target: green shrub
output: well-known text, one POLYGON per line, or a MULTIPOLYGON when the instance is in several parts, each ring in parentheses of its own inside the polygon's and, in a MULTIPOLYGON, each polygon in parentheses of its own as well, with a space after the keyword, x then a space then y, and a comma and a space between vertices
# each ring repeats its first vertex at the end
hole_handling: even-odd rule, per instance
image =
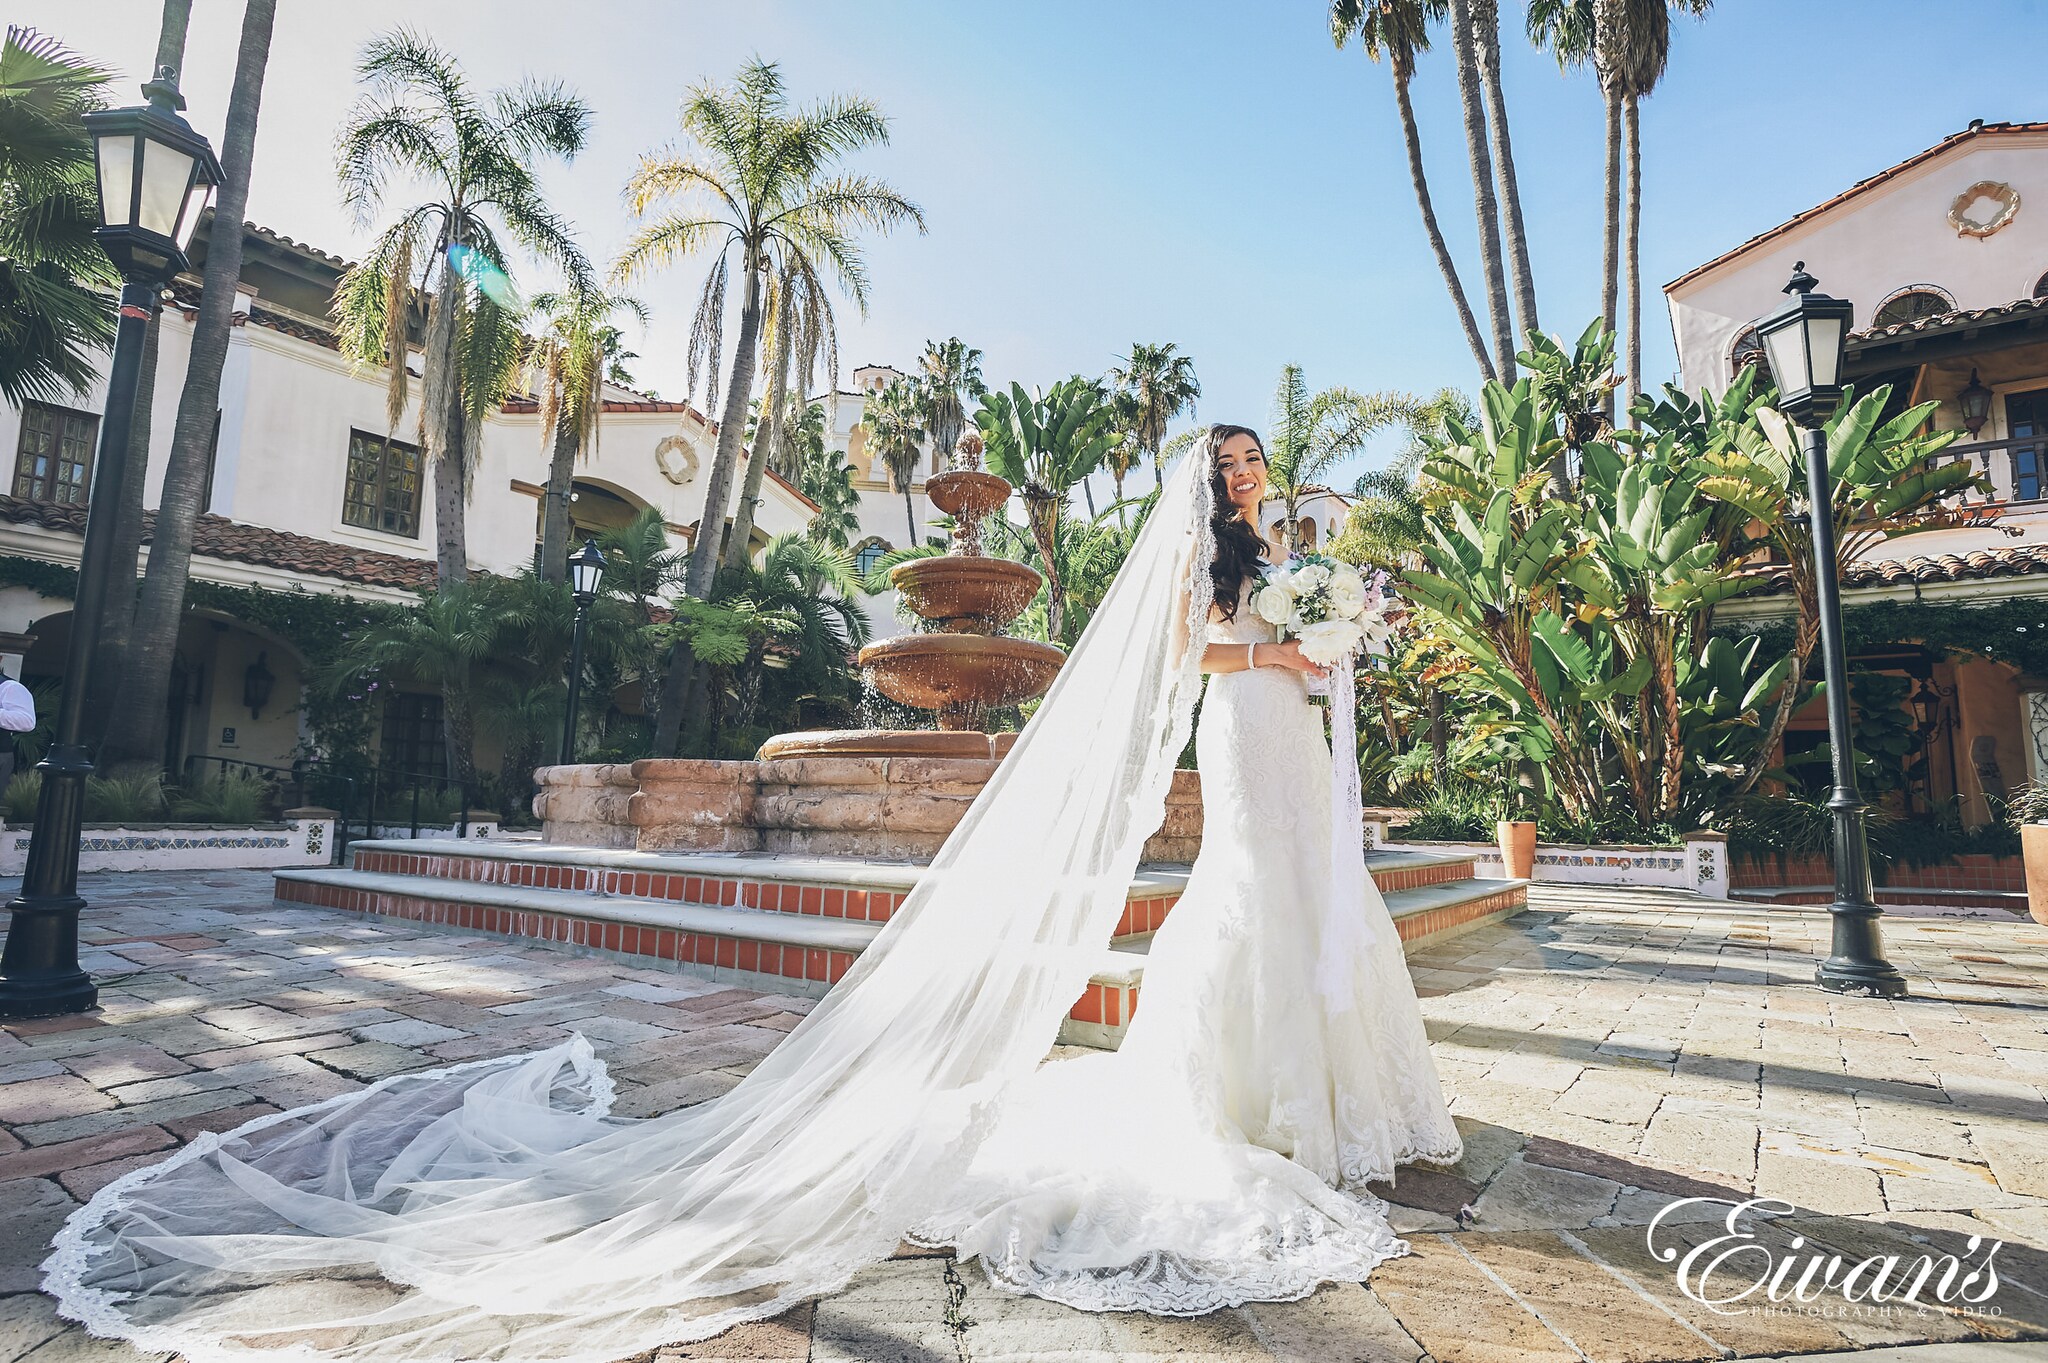
POLYGON ((23 771, 18 770, 0 800, 0 811, 8 822, 19 824, 31 823, 35 815, 41 788, 41 774, 35 770, 23 771))
POLYGON ((84 801, 84 816, 87 821, 120 824, 159 821, 165 817, 167 802, 161 775, 152 772, 117 776, 91 776, 87 777, 84 801))
POLYGON ((273 817, 276 793, 271 783, 249 772, 223 772, 210 782, 204 782, 175 799, 172 806, 176 819, 230 825, 245 825, 263 822, 273 817))

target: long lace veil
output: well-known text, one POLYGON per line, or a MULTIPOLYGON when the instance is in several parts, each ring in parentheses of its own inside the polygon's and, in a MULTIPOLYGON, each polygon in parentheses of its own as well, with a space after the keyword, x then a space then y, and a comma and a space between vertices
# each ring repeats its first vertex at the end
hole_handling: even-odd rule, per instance
POLYGON ((1172 771, 1189 735, 1210 587, 1209 469, 1197 455, 1175 469, 1122 569, 1032 721, 902 907, 835 990, 742 1082, 723 1097, 657 1119, 608 1118, 611 1085, 581 1037, 544 1052, 386 1080, 365 1090, 198 1139, 167 1161, 114 1181, 67 1222, 45 1267, 45 1290, 94 1333, 193 1359, 604 1361, 712 1334, 842 1287, 855 1271, 886 1256, 971 1160, 1011 1083, 1037 1066, 1104 953, 1144 841, 1160 824, 1172 771))

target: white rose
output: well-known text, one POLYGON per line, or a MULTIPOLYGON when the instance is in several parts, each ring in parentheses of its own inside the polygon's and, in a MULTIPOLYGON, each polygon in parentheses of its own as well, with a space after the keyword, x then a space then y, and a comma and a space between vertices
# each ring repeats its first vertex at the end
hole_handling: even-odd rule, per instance
POLYGON ((1321 666, 1331 666, 1354 651, 1362 641, 1362 631, 1354 621, 1333 619, 1303 626, 1299 634, 1302 655, 1321 666))
POLYGON ((1356 618, 1363 612, 1367 603, 1367 593, 1363 579, 1355 570, 1345 567, 1333 572, 1329 587, 1329 598, 1333 616, 1345 618, 1356 618))
POLYGON ((1260 588, 1253 595, 1251 603, 1254 613, 1269 624, 1278 625, 1285 624, 1291 615, 1294 604, 1293 596, 1284 583, 1275 581, 1260 588))
POLYGON ((1290 574, 1290 587, 1297 595, 1309 593, 1328 582, 1330 577, 1329 571, 1323 565, 1308 562, 1290 574))

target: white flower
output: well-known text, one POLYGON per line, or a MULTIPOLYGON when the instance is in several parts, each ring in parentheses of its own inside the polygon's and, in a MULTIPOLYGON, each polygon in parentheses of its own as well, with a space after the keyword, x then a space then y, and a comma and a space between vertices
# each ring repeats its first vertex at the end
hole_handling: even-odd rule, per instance
POLYGON ((1309 562, 1292 571, 1289 578, 1290 589, 1297 595, 1304 595, 1326 584, 1330 577, 1329 570, 1320 564, 1309 562))
POLYGON ((1362 631, 1355 622, 1347 620, 1327 620, 1303 626, 1299 634, 1302 655, 1318 665, 1328 666, 1336 663, 1354 651, 1362 640, 1362 631))
POLYGON ((1254 593, 1251 600, 1253 611, 1263 620, 1276 626, 1286 624, 1293 610, 1294 599, 1284 582, 1270 581, 1254 593))
POLYGON ((1352 568, 1345 566, 1333 572, 1328 591, 1332 617, 1356 618, 1363 612, 1368 602, 1366 586, 1361 576, 1352 568))

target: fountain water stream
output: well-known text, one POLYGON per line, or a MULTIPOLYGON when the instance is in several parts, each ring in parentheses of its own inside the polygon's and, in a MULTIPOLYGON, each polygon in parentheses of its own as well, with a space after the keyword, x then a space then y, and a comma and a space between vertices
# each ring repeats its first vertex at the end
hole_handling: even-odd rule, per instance
POLYGON ((1042 575, 1025 564, 984 556, 980 543, 981 521, 1007 504, 1012 488, 1005 479, 977 468, 980 443, 971 433, 961 443, 963 467, 930 477, 925 490, 934 506, 955 518, 953 550, 943 555, 906 561, 891 571, 891 582, 930 630, 876 642, 863 649, 858 659, 876 690, 901 703, 937 712, 939 730, 808 731, 777 735, 760 748, 760 759, 824 756, 1000 757, 1007 748, 1007 736, 992 737, 979 729, 987 707, 1017 703, 1044 694, 1066 655, 1056 646, 1001 634, 1037 595, 1042 575))

